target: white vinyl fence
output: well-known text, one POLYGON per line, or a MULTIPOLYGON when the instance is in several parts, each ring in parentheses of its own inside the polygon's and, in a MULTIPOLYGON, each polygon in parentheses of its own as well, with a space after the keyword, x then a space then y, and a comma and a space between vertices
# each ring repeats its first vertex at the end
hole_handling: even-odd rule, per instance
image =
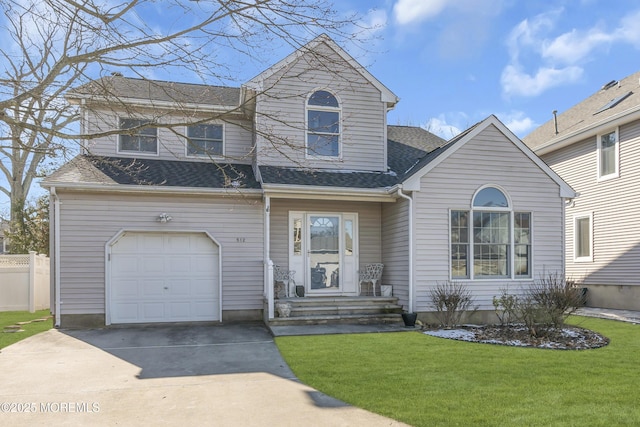
POLYGON ((39 255, 35 252, 23 255, 0 255, 0 311, 28 311, 32 312, 50 307, 50 259, 44 255, 39 255))

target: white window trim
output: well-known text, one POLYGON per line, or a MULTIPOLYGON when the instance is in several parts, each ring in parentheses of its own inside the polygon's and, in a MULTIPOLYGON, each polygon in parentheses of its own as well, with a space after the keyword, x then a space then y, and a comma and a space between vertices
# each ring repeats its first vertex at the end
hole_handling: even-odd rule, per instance
POLYGON ((190 158, 196 158, 201 159, 203 158, 220 159, 224 158, 226 155, 226 128, 225 123, 212 122, 208 123, 200 123, 206 125, 222 125, 222 153, 219 155, 210 155, 204 154, 200 155, 188 153, 188 129, 190 126, 188 125, 184 127, 184 137, 185 157, 190 158))
MULTIPOLYGON (((129 156, 138 156, 157 157, 159 156, 160 138, 160 128, 156 127, 156 151, 155 153, 143 151, 136 151, 122 150, 120 149, 121 143, 121 134, 118 134, 116 150, 116 154, 121 154, 129 156)), ((117 125, 119 130, 124 130, 120 128, 120 122, 122 119, 141 120, 148 120, 129 117, 118 117, 118 121, 117 125)))
POLYGON ((315 160, 342 161, 342 143, 343 123, 342 100, 332 91, 326 88, 319 87, 312 90, 306 97, 304 106, 305 126, 304 149, 306 159, 315 160), (338 156, 326 156, 309 154, 308 145, 309 126, 308 119, 308 110, 326 111, 331 112, 338 112, 339 116, 338 150, 338 156), (334 107, 312 106, 310 107, 308 103, 311 96, 318 91, 324 91, 328 92, 335 97, 339 105, 338 109, 334 107))
POLYGON ((509 193, 500 186, 492 184, 480 186, 471 199, 470 205, 464 208, 450 208, 448 212, 448 251, 449 255, 448 260, 449 278, 451 281, 466 282, 477 282, 500 281, 506 280, 513 281, 531 281, 534 275, 535 255, 534 228, 534 213, 530 210, 515 210, 511 199, 509 193), (474 269, 473 216, 474 211, 497 212, 509 212, 509 246, 509 276, 475 277, 474 269), (469 277, 453 277, 452 272, 451 245, 451 211, 465 211, 469 213, 468 236, 468 252, 467 257, 469 277), (530 272, 529 277, 515 275, 515 245, 514 222, 514 214, 517 213, 526 213, 530 215, 530 239, 531 257, 529 266, 530 272), (492 187, 501 191, 507 199, 508 207, 474 207, 473 202, 477 194, 487 187, 492 187))
POLYGON ((614 128, 616 129, 603 132, 597 135, 597 181, 605 181, 611 179, 618 178, 620 173, 619 154, 620 147, 619 134, 619 128, 614 128), (605 175, 601 175, 601 158, 602 136, 611 133, 615 133, 615 138, 616 140, 614 148, 615 166, 615 172, 605 175))
POLYGON ((594 229, 593 222, 593 212, 587 212, 589 213, 575 214, 573 217, 573 256, 574 262, 580 263, 581 262, 593 262, 593 233, 594 229), (577 228, 577 224, 579 219, 583 219, 588 217, 589 221, 589 256, 584 257, 579 257, 577 254, 577 235, 578 237, 577 228))

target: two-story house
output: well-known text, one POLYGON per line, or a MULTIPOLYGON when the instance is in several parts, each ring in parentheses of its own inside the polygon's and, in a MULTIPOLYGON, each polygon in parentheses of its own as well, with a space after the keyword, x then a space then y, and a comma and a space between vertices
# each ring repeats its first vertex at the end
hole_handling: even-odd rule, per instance
POLYGON ((365 292, 358 275, 368 264, 384 264, 380 285, 391 286, 393 302, 411 312, 430 312, 428 289, 448 280, 464 282, 472 290, 483 310, 492 311, 492 298, 504 288, 525 286, 546 272, 563 270, 564 201, 576 195, 561 179, 493 115, 447 142, 420 128, 387 125, 387 112, 397 104, 399 98, 324 34, 238 88, 153 81, 108 76, 67 93, 67 99, 81 106, 83 132, 96 136, 83 142, 83 153, 47 178, 43 185, 51 192, 54 311, 57 325, 69 326, 188 321, 275 320, 276 314, 272 264, 291 272, 304 301, 326 301, 351 308, 365 292))
POLYGON ((640 126, 640 71, 621 80, 610 81, 586 99, 556 116, 524 138, 524 142, 536 153, 580 195, 566 207, 566 243, 567 275, 588 289, 588 306, 624 309, 640 309, 640 223, 634 216, 640 200, 640 177, 638 173, 640 126))

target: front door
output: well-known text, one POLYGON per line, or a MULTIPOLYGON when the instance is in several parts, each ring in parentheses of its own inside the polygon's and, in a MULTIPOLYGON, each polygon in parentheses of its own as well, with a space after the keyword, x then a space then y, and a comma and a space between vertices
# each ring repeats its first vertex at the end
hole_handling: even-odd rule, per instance
POLYGON ((290 212, 290 227, 292 231, 290 239, 290 268, 296 271, 295 279, 297 285, 304 285, 307 295, 356 295, 357 241, 357 214, 347 213, 318 213, 290 212))

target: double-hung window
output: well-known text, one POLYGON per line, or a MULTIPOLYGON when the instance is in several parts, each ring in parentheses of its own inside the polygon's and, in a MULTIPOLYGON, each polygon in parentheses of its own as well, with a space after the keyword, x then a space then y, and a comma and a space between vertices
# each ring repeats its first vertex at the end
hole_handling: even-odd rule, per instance
POLYGON ((152 126, 146 126, 152 122, 148 120, 121 118, 119 121, 119 129, 124 130, 130 130, 130 132, 119 134, 118 152, 124 152, 151 154, 158 154, 157 128, 152 126))
POLYGON ((472 210, 450 210, 451 274, 452 279, 530 278, 532 265, 531 224, 531 212, 513 212, 506 195, 496 187, 486 187, 477 192, 472 202, 472 210))
POLYGON ((603 180, 618 177, 619 175, 619 154, 618 129, 604 134, 598 135, 597 140, 598 164, 598 179, 603 180))
POLYGON ((312 157, 338 158, 340 155, 340 106, 336 97, 328 91, 322 90, 318 90, 311 95, 307 102, 307 122, 306 145, 306 155, 312 157))
POLYGON ((224 136, 224 129, 222 124, 200 124, 187 127, 187 156, 210 156, 219 157, 223 155, 224 147, 223 134, 224 136))

